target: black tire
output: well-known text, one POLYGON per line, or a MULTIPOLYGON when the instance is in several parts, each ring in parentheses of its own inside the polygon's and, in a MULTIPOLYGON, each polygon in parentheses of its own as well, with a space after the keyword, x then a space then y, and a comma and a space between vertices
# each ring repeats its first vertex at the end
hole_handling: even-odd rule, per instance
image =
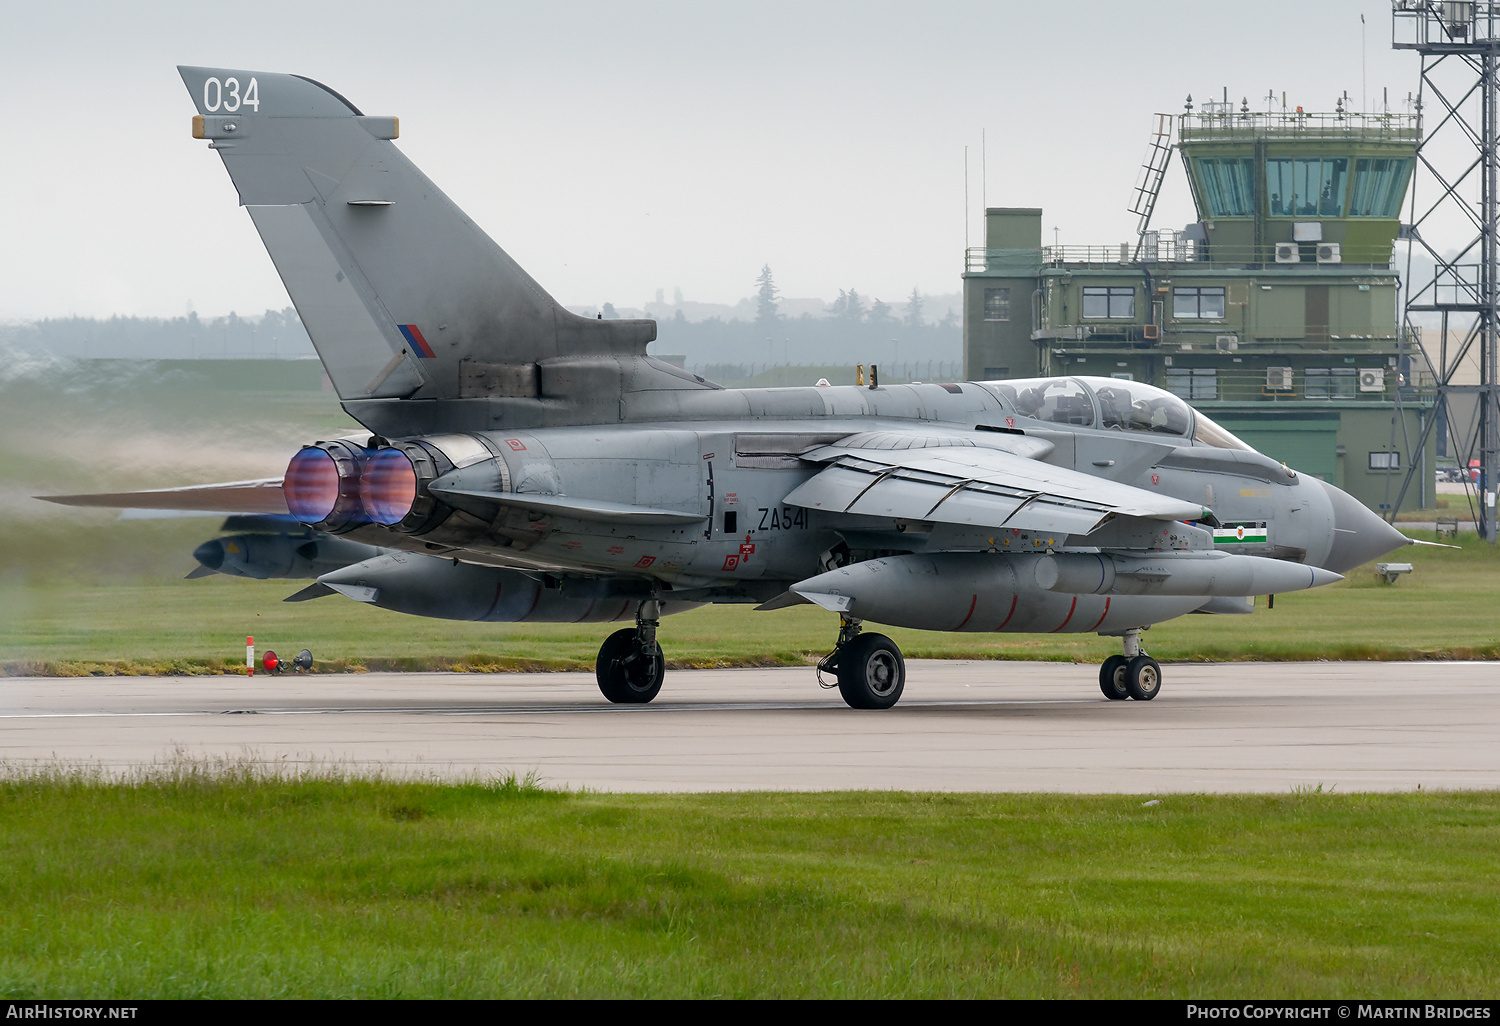
POLYGON ((896 644, 886 636, 878 634, 860 634, 839 653, 837 673, 840 693, 850 707, 858 709, 888 709, 896 704, 904 689, 904 660, 896 644))
POLYGON ((1129 661, 1122 654, 1109 656, 1101 665, 1099 678, 1101 690, 1105 697, 1111 700, 1123 700, 1131 696, 1125 685, 1125 671, 1129 661))
POLYGON ((616 632, 608 637, 601 647, 596 664, 596 677, 600 690, 606 699, 615 704, 643 704, 651 702, 660 691, 664 678, 665 664, 660 644, 655 645, 654 659, 646 659, 646 654, 638 643, 635 629, 627 628, 616 632))
POLYGON ((1161 670, 1157 661, 1146 655, 1139 655, 1130 661, 1125 669, 1124 678, 1126 688, 1131 698, 1140 701, 1150 701, 1158 694, 1162 683, 1161 670))

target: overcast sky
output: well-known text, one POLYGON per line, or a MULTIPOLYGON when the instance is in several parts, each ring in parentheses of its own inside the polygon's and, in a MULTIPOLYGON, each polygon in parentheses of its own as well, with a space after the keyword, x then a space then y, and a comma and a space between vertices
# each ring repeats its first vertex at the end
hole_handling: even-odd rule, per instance
MULTIPOLYGON (((410 2, 71 3, 0 0, 0 120, 6 143, 0 174, 0 321, 65 316, 255 313, 288 305, 284 291, 217 157, 189 135, 193 107, 174 69, 180 63, 300 73, 337 89, 367 113, 401 117, 400 148, 563 303, 640 306, 660 289, 702 302, 732 302, 750 293, 760 266, 769 262, 785 295, 834 297, 841 287, 888 300, 959 289, 965 233, 964 146, 969 146, 969 229, 978 244, 980 204, 1043 207, 1047 242, 1112 244, 1134 233, 1127 205, 1155 111, 1180 113, 1184 97, 1247 96, 1263 110, 1268 89, 1310 110, 1330 110, 1338 94, 1362 95, 1361 12, 1370 103, 1388 86, 1393 104, 1417 88, 1417 57, 1390 49, 1390 5, 1376 0, 1143 0, 724 3, 410 2), (981 183, 980 133, 987 135, 987 182, 981 183)), ((1192 217, 1185 181, 1175 158, 1156 223, 1178 228, 1192 217)))

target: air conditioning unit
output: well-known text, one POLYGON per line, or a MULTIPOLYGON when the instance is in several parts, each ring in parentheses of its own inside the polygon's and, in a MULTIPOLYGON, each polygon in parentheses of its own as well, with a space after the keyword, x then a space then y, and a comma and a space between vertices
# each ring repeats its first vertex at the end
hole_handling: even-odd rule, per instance
POLYGON ((1289 391, 1293 389, 1293 369, 1289 367, 1267 367, 1266 389, 1273 391, 1289 391))
POLYGON ((1219 352, 1233 352, 1238 350, 1238 337, 1235 335, 1217 335, 1215 339, 1215 349, 1219 352))
POLYGON ((1295 243, 1275 243, 1275 263, 1300 263, 1300 258, 1299 246, 1295 243))
POLYGON ((1341 248, 1339 243, 1319 243, 1316 248, 1316 259, 1319 264, 1336 264, 1341 263, 1341 248))
POLYGON ((1359 369, 1359 383, 1358 387, 1360 392, 1383 392, 1385 388, 1385 368, 1359 369))

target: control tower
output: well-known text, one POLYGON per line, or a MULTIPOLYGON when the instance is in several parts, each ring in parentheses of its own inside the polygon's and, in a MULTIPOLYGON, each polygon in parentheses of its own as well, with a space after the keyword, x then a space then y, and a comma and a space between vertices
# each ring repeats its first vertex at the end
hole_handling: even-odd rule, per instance
MULTIPOLYGON (((1041 374, 1107 375, 1150 382, 1180 395, 1261 451, 1344 488, 1378 512, 1391 513, 1413 463, 1426 469, 1400 503, 1409 508, 1432 505, 1432 444, 1424 431, 1433 409, 1432 375, 1401 326, 1393 251, 1418 143, 1417 117, 1407 114, 1305 111, 1293 106, 1260 113, 1229 102, 1189 103, 1177 118, 1178 150, 1198 217, 1181 231, 1143 231, 1138 240, 1098 246, 1042 246, 1040 209, 994 208, 986 211, 986 246, 968 250, 965 279, 965 374, 978 379, 1041 374)), ((1148 182, 1159 184, 1168 162, 1164 153, 1147 158, 1148 182)), ((1168 146, 1159 130, 1153 145, 1158 152, 1168 146)))

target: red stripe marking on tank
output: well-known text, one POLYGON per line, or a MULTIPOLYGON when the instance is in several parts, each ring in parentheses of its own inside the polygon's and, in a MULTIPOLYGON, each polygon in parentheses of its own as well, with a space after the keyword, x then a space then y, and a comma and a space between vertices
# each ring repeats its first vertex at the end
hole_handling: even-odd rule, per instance
POLYGON ((969 621, 972 617, 977 605, 977 593, 971 597, 971 605, 968 613, 958 626, 954 630, 961 630, 969 621))
POLYGON ((490 608, 479 620, 484 621, 488 621, 496 612, 500 603, 501 595, 503 588, 503 583, 497 583, 495 590, 495 594, 490 608))
POLYGON ((597 604, 597 598, 592 600, 588 608, 575 622, 585 622, 597 604))
POLYGON ((527 612, 515 622, 521 622, 527 620, 536 609, 539 604, 543 588, 539 585, 533 585, 533 602, 527 612))
POLYGON ((1070 621, 1073 614, 1076 609, 1077 601, 1077 596, 1074 596, 1068 615, 1060 626, 1050 633, 1057 633, 1063 630, 1070 621))
POLYGON ((1097 622, 1084 633, 1088 633, 1092 632, 1098 628, 1108 614, 1111 598, 1106 596, 1106 600, 1103 613, 1097 622))
POLYGON ((995 628, 995 632, 1001 631, 1011 620, 1016 610, 1018 601, 1018 595, 1013 596, 1011 607, 1005 620, 999 626, 995 628))

